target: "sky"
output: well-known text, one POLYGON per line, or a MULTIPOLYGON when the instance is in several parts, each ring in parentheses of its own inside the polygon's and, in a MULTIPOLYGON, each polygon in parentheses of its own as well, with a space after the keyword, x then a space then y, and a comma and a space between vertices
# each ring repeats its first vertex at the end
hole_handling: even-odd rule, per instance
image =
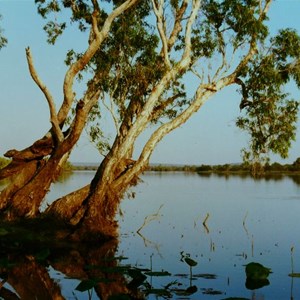
MULTIPOLYGON (((62 84, 66 69, 64 62, 66 51, 71 49, 83 50, 86 43, 83 35, 69 30, 63 38, 58 40, 55 46, 47 45, 46 36, 42 28, 46 22, 36 13, 36 8, 33 0, 0 0, 0 13, 2 17, 0 25, 8 39, 8 45, 0 51, 0 157, 9 149, 22 149, 30 145, 37 139, 41 138, 50 128, 48 105, 39 89, 30 77, 26 61, 25 48, 29 46, 32 52, 36 69, 40 77, 50 90, 56 100, 57 107, 61 102, 62 96, 62 84)), ((151 158, 151 163, 180 164, 220 164, 241 162, 241 149, 247 145, 248 136, 235 127, 235 120, 239 113, 239 97, 235 87, 230 87, 221 92, 209 101, 185 124, 170 134, 158 145, 151 158)), ((270 12, 270 19, 271 31, 275 33, 280 28, 292 27, 300 31, 300 0, 276 0, 273 5, 270 12)), ((72 153, 70 160, 74 162, 96 163, 101 161, 103 157, 98 152, 90 143, 87 137, 83 135, 72 153)), ((292 163, 300 154, 300 123, 299 121, 297 139, 293 144, 288 159, 283 161, 278 157, 272 157, 273 161, 284 163, 292 163)), ((291 93, 300 100, 300 93, 292 88, 291 93)), ((142 146, 143 136, 138 144, 142 146)))

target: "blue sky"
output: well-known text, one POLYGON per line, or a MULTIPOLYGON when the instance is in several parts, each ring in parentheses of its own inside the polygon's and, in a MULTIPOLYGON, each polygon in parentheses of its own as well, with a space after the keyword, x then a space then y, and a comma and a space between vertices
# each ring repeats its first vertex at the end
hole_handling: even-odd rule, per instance
MULTIPOLYGON (((7 47, 0 51, 0 85, 1 89, 0 98, 1 107, 0 112, 0 157, 9 149, 21 149, 28 146, 37 139, 43 136, 50 127, 48 107, 44 97, 30 77, 25 56, 25 47, 30 46, 33 55, 36 68, 41 78, 48 87, 59 104, 62 98, 62 83, 66 69, 64 62, 66 51, 73 48, 77 50, 84 49, 86 42, 83 35, 75 35, 73 31, 68 31, 64 38, 59 40, 56 46, 47 45, 45 34, 42 29, 44 21, 36 12, 36 8, 33 0, 0 0, 0 13, 3 17, 0 23, 9 42, 7 47)), ((152 157, 151 162, 156 163, 206 164, 217 164, 241 161, 240 151, 247 143, 247 136, 235 127, 235 120, 239 113, 239 97, 235 92, 235 87, 226 89, 207 102, 199 112, 195 115, 184 125, 165 138, 158 146, 152 157)), ((270 21, 272 32, 276 32, 280 27, 293 27, 300 31, 300 0, 276 0, 271 8, 270 21)), ((88 138, 84 135, 72 153, 71 162, 99 162, 102 158, 94 147, 90 145, 88 138)), ((300 121, 297 139, 290 152, 290 158, 285 162, 293 162, 300 154, 300 121)), ((290 92, 300 99, 299 91, 293 90, 290 92)), ((282 162, 277 156, 274 160, 282 162)))

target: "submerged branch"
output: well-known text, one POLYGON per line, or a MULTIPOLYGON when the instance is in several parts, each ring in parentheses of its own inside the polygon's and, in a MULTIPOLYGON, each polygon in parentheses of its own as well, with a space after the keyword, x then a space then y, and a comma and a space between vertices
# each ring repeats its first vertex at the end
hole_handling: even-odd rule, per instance
POLYGON ((156 220, 161 216, 159 213, 162 207, 163 207, 163 203, 159 208, 157 212, 153 214, 146 216, 143 223, 139 229, 138 228, 137 233, 140 233, 141 230, 151 222, 151 221, 156 220))

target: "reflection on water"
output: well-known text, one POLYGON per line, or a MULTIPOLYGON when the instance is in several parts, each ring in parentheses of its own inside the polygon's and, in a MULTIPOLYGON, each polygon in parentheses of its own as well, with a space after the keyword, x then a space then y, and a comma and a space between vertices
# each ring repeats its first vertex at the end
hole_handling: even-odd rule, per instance
MULTIPOLYGON (((155 299, 159 298, 190 299, 224 299, 236 297, 248 299, 300 299, 300 279, 295 275, 300 272, 300 246, 299 231, 300 193, 299 178, 291 177, 253 179, 249 177, 229 176, 200 176, 196 174, 172 173, 146 173, 143 177, 143 183, 134 188, 136 199, 127 199, 123 201, 119 217, 120 231, 120 240, 103 245, 83 248, 69 247, 27 247, 27 252, 21 252, 19 245, 5 250, 1 247, 0 273, 2 280, 0 298, 9 299, 34 299, 33 292, 38 299, 155 299), (246 282, 245 266, 251 262, 257 262, 273 270, 264 283, 254 286, 246 282), (16 296, 4 296, 5 293, 16 296), (294 277, 287 276, 294 272, 294 277), (124 296, 111 297, 116 294, 124 296)), ((89 182, 93 175, 93 172, 75 172, 73 175, 58 183, 47 197, 48 202, 73 189, 78 188, 89 182)))

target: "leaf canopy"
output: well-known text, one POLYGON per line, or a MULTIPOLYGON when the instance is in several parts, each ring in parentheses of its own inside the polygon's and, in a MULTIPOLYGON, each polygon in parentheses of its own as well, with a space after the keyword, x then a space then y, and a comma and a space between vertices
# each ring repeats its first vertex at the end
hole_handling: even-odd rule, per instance
MULTIPOLYGON (((239 128, 247 132, 250 136, 249 148, 243 150, 245 160, 266 162, 270 153, 275 153, 286 159, 292 141, 296 138, 296 126, 298 111, 298 101, 292 98, 283 88, 293 81, 300 87, 300 72, 299 55, 300 37, 294 29, 283 29, 275 37, 269 37, 267 10, 271 0, 203 0, 191 36, 191 62, 189 68, 172 79, 157 102, 152 114, 151 123, 163 123, 176 118, 195 102, 196 92, 188 92, 186 86, 186 74, 195 75, 195 90, 201 86, 204 90, 207 85, 215 85, 224 78, 235 77, 230 84, 238 82, 241 95, 241 114, 236 123, 239 128)), ((188 2, 175 0, 165 2, 161 19, 155 17, 155 8, 162 2, 141 1, 114 20, 108 37, 93 57, 85 69, 96 89, 101 90, 103 105, 94 106, 89 119, 91 140, 96 143, 103 153, 110 149, 108 140, 101 128, 101 112, 104 106, 111 112, 118 133, 125 134, 144 107, 150 94, 169 68, 176 68, 181 54, 185 51, 187 19, 193 8, 187 6, 188 2), (156 22, 161 22, 163 35, 156 22), (166 52, 169 60, 167 65, 166 52)), ((48 42, 53 44, 68 26, 77 24, 79 31, 85 31, 91 27, 93 8, 98 7, 98 27, 101 28, 112 9, 120 5, 124 1, 52 0, 35 0, 40 15, 48 21, 44 28, 48 36, 48 42), (58 18, 64 10, 68 11, 69 21, 58 18)), ((67 53, 66 64, 70 65, 83 54, 71 50, 67 53)), ((92 30, 88 41, 93 40, 92 30)))

